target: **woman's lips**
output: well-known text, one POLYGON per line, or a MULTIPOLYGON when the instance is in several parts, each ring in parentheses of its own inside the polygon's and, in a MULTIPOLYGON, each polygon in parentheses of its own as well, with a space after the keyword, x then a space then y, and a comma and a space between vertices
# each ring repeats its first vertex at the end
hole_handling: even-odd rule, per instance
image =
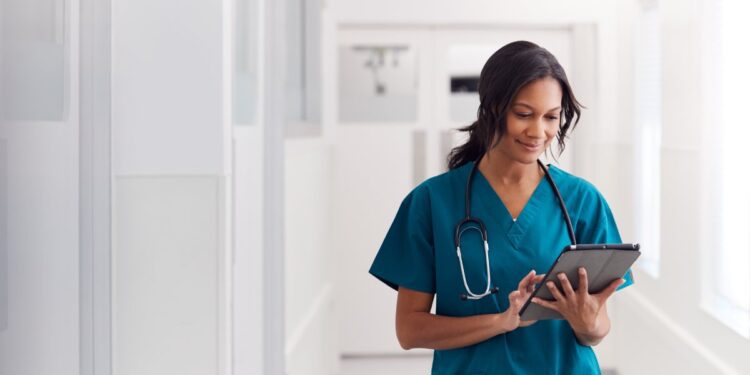
POLYGON ((537 151, 542 145, 541 143, 537 144, 528 144, 517 140, 518 143, 527 150, 530 151, 537 151))

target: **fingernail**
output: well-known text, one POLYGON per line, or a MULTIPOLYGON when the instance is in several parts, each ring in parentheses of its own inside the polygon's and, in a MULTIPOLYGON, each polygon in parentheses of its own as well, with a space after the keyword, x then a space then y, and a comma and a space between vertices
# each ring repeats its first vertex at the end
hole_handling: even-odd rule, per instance
POLYGON ((586 271, 585 270, 582 266, 580 269, 579 267, 579 273, 582 274, 586 271))
POLYGON ((531 302, 538 303, 539 299, 535 297, 531 300, 533 301, 531 302))
POLYGON ((547 285, 549 287, 554 287, 554 283, 552 282, 548 282, 547 285))

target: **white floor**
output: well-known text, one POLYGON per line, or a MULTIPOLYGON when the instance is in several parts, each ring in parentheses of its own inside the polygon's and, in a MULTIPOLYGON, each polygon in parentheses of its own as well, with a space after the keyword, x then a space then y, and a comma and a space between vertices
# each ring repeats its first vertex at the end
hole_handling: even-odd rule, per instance
POLYGON ((380 375, 384 374, 393 375, 409 375, 430 374, 432 361, 432 355, 405 356, 360 357, 346 357, 341 360, 341 371, 339 375, 380 375))

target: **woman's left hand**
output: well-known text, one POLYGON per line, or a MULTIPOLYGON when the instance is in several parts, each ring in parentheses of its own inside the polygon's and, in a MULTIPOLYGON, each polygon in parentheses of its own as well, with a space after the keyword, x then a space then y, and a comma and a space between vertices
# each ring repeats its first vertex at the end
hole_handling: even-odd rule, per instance
POLYGON ((624 279, 620 278, 614 281, 601 292, 594 294, 588 294, 588 282, 586 270, 582 266, 579 270, 579 281, 578 290, 573 290, 572 286, 564 273, 557 274, 562 286, 562 291, 557 288, 554 282, 548 281, 546 285, 555 299, 554 301, 547 301, 536 297, 531 301, 558 312, 569 322, 574 331, 581 333, 593 333, 598 332, 598 328, 599 321, 598 316, 600 311, 605 304, 607 300, 615 291, 618 287, 624 283, 624 279))

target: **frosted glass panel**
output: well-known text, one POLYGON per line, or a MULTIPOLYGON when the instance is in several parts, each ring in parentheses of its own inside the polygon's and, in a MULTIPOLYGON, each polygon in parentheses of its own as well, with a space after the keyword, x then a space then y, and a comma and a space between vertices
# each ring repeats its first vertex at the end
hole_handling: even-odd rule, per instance
POLYGON ((304 64, 306 59, 305 50, 305 3, 301 0, 286 0, 286 6, 287 18, 288 22, 286 28, 286 37, 287 41, 286 46, 287 59, 286 70, 286 119, 293 120, 299 121, 304 119, 304 99, 306 87, 305 67, 304 64))
POLYGON ((479 104, 479 98, 476 85, 482 68, 491 55, 498 49, 497 45, 455 45, 450 48, 448 54, 448 69, 451 82, 450 83, 451 94, 449 101, 450 119, 454 122, 464 123, 468 125, 477 119, 477 111, 479 104))
POLYGON ((65 121, 66 47, 66 2, 62 0, 3 0, 0 11, 0 24, 2 28, 2 43, 0 49, 0 100, 0 115, 4 120, 17 121, 65 121))
POLYGON ((286 0, 286 8, 286 67, 285 114, 292 127, 305 123, 302 127, 294 128, 287 127, 287 135, 320 134, 321 78, 321 14, 322 5, 320 0, 286 0))
POLYGON ((415 122, 417 118, 417 91, 418 85, 415 49, 408 46, 369 46, 342 46, 339 50, 339 119, 341 123, 382 122, 415 122))
POLYGON ((259 8, 257 0, 238 0, 236 4, 235 17, 235 61, 233 93, 233 115, 235 124, 256 124, 258 120, 259 92, 258 67, 259 43, 259 8))

